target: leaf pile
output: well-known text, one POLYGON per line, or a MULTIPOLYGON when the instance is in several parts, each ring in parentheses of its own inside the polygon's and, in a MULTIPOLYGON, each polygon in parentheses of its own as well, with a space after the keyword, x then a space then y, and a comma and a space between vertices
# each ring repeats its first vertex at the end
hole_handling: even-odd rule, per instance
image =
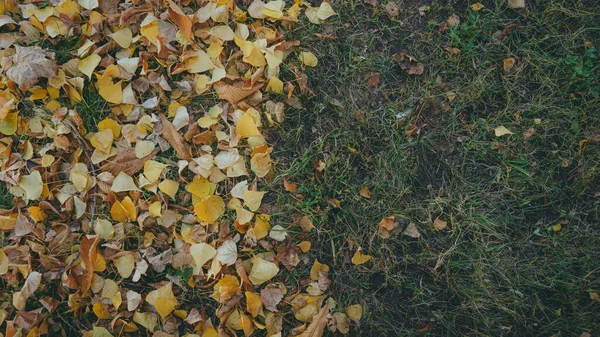
MULTIPOLYGON (((176 1, 62 0, 25 2, 6 0, 0 5, 0 166, 0 178, 14 197, 14 208, 0 212, 0 230, 3 234, 0 252, 0 275, 5 285, 18 285, 13 292, 6 287, 0 309, 0 323, 7 336, 70 335, 76 331, 88 336, 250 336, 258 329, 268 336, 282 336, 284 319, 294 325, 292 335, 321 336, 325 328, 347 334, 351 320, 357 323, 363 313, 360 305, 336 309, 335 301, 327 297, 329 267, 314 260, 309 277, 297 284, 283 284, 280 267, 291 269, 309 261, 301 256, 311 248, 310 240, 296 244, 281 225, 272 226, 260 181, 274 175, 271 147, 262 133, 265 126, 283 122, 286 105, 300 106, 296 91, 310 92, 303 69, 319 64, 316 56, 285 37, 294 23, 305 19, 316 25, 336 14, 327 0, 315 8, 301 0, 288 7, 284 1, 188 0, 176 1), (88 92, 96 92, 111 110, 97 125, 88 126, 76 108, 88 92), (67 60, 39 46, 44 41, 62 49, 67 41, 79 41, 67 60), (204 305, 184 300, 189 293, 220 304, 215 313, 207 312, 204 305), (197 97, 215 104, 193 105, 197 97), (69 311, 67 319, 56 313, 69 311)), ((298 218, 298 225, 307 232, 314 228, 310 218, 298 218)))

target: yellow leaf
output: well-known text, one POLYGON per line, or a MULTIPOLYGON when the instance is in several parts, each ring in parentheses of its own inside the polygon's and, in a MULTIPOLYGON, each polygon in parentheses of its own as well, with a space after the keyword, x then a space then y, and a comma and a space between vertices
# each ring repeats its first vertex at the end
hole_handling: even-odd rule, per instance
POLYGON ((70 172, 70 180, 73 184, 77 190, 81 192, 86 190, 89 187, 91 187, 92 181, 87 166, 83 163, 76 163, 73 167, 70 172))
POLYGON ((199 220, 205 222, 209 224, 214 224, 219 217, 224 213, 225 209, 225 204, 223 200, 220 196, 214 195, 209 197, 202 200, 194 205, 194 211, 199 220))
POLYGON ((274 76, 272 77, 271 77, 267 86, 266 89, 267 91, 271 90, 270 91, 281 94, 283 93, 283 89, 284 83, 278 78, 274 76))
POLYGON ((213 247, 206 243, 202 243, 196 244, 191 245, 190 250, 190 254, 192 257, 196 266, 198 273, 194 273, 197 275, 204 264, 210 260, 216 255, 216 251, 213 247))
POLYGON ((317 65, 318 61, 317 57, 314 54, 310 52, 301 52, 299 55, 299 59, 303 64, 307 66, 314 67, 317 65))
POLYGON ((322 264, 317 260, 316 259, 311 268, 310 273, 310 279, 314 281, 320 280, 319 279, 319 272, 323 272, 326 273, 330 270, 329 269, 328 265, 324 264, 322 264))
POLYGON ((130 46, 133 38, 133 34, 129 28, 124 28, 109 35, 119 46, 126 49, 130 46))
POLYGON ((121 133, 121 127, 118 123, 118 122, 112 119, 108 118, 103 120, 98 123, 98 129, 99 131, 103 131, 109 128, 112 132, 112 136, 113 140, 119 137, 121 133))
POLYGON ((305 253, 309 251, 311 247, 311 242, 307 241, 303 241, 297 245, 301 250, 304 254, 305 253))
POLYGON ((485 8, 485 6, 479 2, 478 2, 474 4, 473 4, 470 6, 473 11, 479 11, 484 8, 485 8))
POLYGON ((98 219, 94 222, 93 229, 94 227, 94 232, 99 235, 101 239, 108 240, 113 238, 115 233, 115 231, 114 227, 109 220, 103 219, 98 219))
POLYGON ((37 206, 32 206, 28 209, 30 217, 36 222, 40 222, 45 220, 47 217, 46 213, 39 207, 37 206))
POLYGON ((108 305, 101 302, 98 302, 93 305, 93 311, 95 315, 96 315, 98 319, 108 319, 111 317, 110 313, 108 309, 108 305))
POLYGON ((128 213, 127 211, 118 200, 113 203, 113 204, 110 211, 111 215, 111 216, 114 220, 119 222, 123 222, 127 221, 128 217, 128 213))
POLYGON ((364 255, 361 253, 361 249, 359 248, 355 253, 353 257, 352 258, 352 262, 354 265, 358 265, 366 263, 366 262, 372 258, 372 256, 368 255, 364 255))
POLYGON ((246 138, 258 135, 260 135, 260 133, 257 126, 256 127, 256 122, 254 118, 250 113, 247 112, 240 116, 236 123, 236 131, 241 138, 246 138))
POLYGON ((256 317, 260 312, 262 308, 263 304, 260 299, 260 295, 252 292, 247 291, 245 292, 246 302, 246 310, 254 317, 256 317))
POLYGON ((34 171, 29 175, 23 175, 19 181, 18 186, 25 191, 25 197, 27 201, 33 200, 37 200, 42 195, 43 187, 43 182, 39 171, 34 171))
POLYGON ((107 101, 111 103, 117 104, 121 104, 123 101, 123 92, 121 84, 123 82, 121 81, 114 83, 109 79, 109 81, 98 82, 99 86, 99 94, 107 101))
POLYGON ((157 217, 161 217, 162 216, 161 211, 161 202, 159 201, 154 201, 149 207, 149 213, 153 216, 157 217))
POLYGON ((512 135, 513 133, 504 126, 499 126, 494 130, 496 138, 497 137, 500 137, 506 135, 512 135))
POLYGON ((158 322, 158 318, 156 314, 147 312, 144 313, 140 312, 135 312, 133 316, 133 321, 139 324, 144 327, 151 332, 153 332, 158 322))
POLYGON ((5 118, 0 120, 0 133, 1 133, 8 136, 14 135, 17 129, 18 113, 19 112, 15 112, 11 113, 8 113, 6 117, 5 118))
POLYGON ((83 59, 79 60, 78 65, 78 70, 82 72, 84 74, 89 78, 91 79, 93 73, 96 68, 99 64, 101 60, 101 56, 96 54, 93 54, 83 59))
POLYGON ((123 172, 120 172, 115 178, 111 187, 111 190, 116 193, 130 191, 139 191, 139 190, 132 177, 127 174, 123 172))
POLYGON ((90 138, 90 142, 93 147, 100 151, 105 153, 109 153, 111 149, 114 138, 113 131, 110 129, 106 129, 96 133, 90 138))
POLYGON ((8 268, 9 262, 8 258, 3 249, 0 248, 0 275, 3 275, 7 273, 8 272, 8 268))
POLYGON ((152 183, 156 182, 159 178, 163 170, 163 169, 167 167, 167 165, 153 160, 149 160, 144 163, 144 176, 152 183))
POLYGON ((252 268, 249 276, 249 280, 255 285, 259 285, 272 279, 279 271, 278 266, 274 263, 267 261, 263 259, 257 255, 255 255, 252 260, 252 268))
POLYGON ((284 6, 285 4, 283 0, 277 0, 275 1, 271 1, 265 4, 263 8, 263 13, 262 13, 264 17, 274 20, 276 20, 280 18, 284 15, 283 12, 284 6))
POLYGON ((245 191, 242 196, 242 197, 244 201, 244 205, 249 209, 254 212, 256 212, 260 206, 264 195, 267 192, 249 191, 245 191))
POLYGON ((157 311, 162 318, 166 317, 167 316, 175 309, 176 303, 169 299, 165 298, 157 298, 154 304, 157 311))
POLYGON ((351 305, 346 309, 346 313, 347 315, 351 320, 358 321, 361 319, 362 315, 362 306, 359 304, 354 304, 356 305, 351 305))
POLYGON ((184 62, 187 68, 188 72, 193 73, 201 73, 209 70, 214 69, 214 65, 207 53, 201 50, 197 50, 187 54, 184 62))
POLYGON ((162 192, 166 194, 174 200, 179 187, 179 183, 173 180, 165 179, 158 186, 158 187, 162 192))
POLYGON ((196 175, 192 182, 186 185, 186 190, 194 196, 198 198, 203 198, 209 196, 211 191, 211 186, 209 181, 205 178, 199 175, 196 175))
POLYGON ((329 3, 325 1, 323 1, 320 6, 318 10, 317 15, 320 20, 325 20, 330 17, 337 14, 333 9, 329 3))
POLYGON ((122 278, 128 278, 132 273, 135 268, 135 260, 133 255, 131 254, 127 254, 122 256, 121 256, 113 261, 119 273, 122 278))

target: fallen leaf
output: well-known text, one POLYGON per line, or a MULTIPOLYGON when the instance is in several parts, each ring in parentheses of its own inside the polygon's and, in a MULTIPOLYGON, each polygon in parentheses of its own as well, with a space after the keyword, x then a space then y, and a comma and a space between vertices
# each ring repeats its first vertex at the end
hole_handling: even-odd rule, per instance
POLYGON ((12 61, 14 65, 5 70, 8 78, 18 84, 21 90, 25 91, 38 82, 39 77, 44 77, 49 79, 55 76, 57 72, 57 65, 53 59, 53 54, 46 51, 37 46, 31 47, 24 47, 17 45, 15 47, 15 53, 12 57, 12 61))
POLYGON ((506 135, 512 135, 513 133, 504 126, 499 126, 495 128, 494 132, 496 137, 500 137, 506 135))
POLYGON ((178 27, 181 32, 185 37, 186 41, 190 41, 193 37, 192 26, 192 21, 172 0, 168 0, 168 12, 171 19, 178 27))
POLYGON ((525 0, 507 0, 508 2, 509 7, 516 9, 523 8, 525 8, 525 0))
POLYGON ((447 222, 442 220, 439 217, 434 220, 434 228, 438 231, 442 230, 447 227, 447 222))
POLYGON ((380 73, 376 72, 369 72, 371 73, 367 73, 366 79, 367 83, 366 82, 367 87, 374 88, 375 88, 379 85, 380 79, 380 73))
POLYGON ((535 133, 537 131, 533 128, 529 128, 531 129, 526 130, 523 134, 526 139, 527 139, 531 138, 535 133))
POLYGON ((327 324, 327 317, 329 306, 327 302, 319 311, 318 314, 313 317, 312 321, 307 328, 303 333, 298 336, 300 337, 322 337, 324 329, 327 324))
POLYGON ((456 14, 452 14, 452 15, 448 17, 447 21, 446 21, 449 27, 454 27, 459 25, 460 23, 460 19, 456 14))
POLYGON ((297 191, 297 184, 295 183, 290 182, 286 179, 284 179, 284 189, 289 192, 294 193, 298 192, 297 191))
POLYGON ((346 309, 346 313, 348 317, 352 320, 357 322, 361 319, 363 310, 361 305, 359 304, 353 304, 355 305, 351 305, 346 309))
POLYGON ((390 16, 394 18, 398 16, 399 14, 399 9, 396 3, 392 1, 389 1, 386 5, 385 7, 387 12, 390 16))
POLYGON ((301 227, 304 232, 309 232, 313 229, 315 228, 313 222, 310 217, 309 217, 305 215, 294 218, 294 223, 301 227))
POLYGON ((370 199, 372 195, 370 190, 368 186, 365 186, 361 188, 359 192, 360 195, 365 198, 370 199))
POLYGON ((479 11, 486 7, 485 6, 479 2, 476 3, 471 5, 470 8, 474 11, 479 11))
POLYGON ((406 71, 410 75, 419 75, 423 74, 424 70, 424 64, 419 62, 413 57, 409 55, 404 52, 398 52, 392 56, 392 60, 398 64, 402 70, 406 71))
POLYGON ((355 253, 352 258, 352 263, 355 265, 360 265, 365 263, 371 259, 373 257, 369 255, 364 255, 361 253, 361 249, 359 248, 355 253))
POLYGON ((219 99, 226 100, 232 104, 234 104, 253 94, 254 93, 264 86, 264 84, 256 84, 252 87, 246 88, 239 86, 235 86, 227 84, 223 82, 218 82, 213 85, 215 91, 219 97, 219 99))
POLYGON ((503 60, 503 64, 504 72, 508 72, 512 70, 516 62, 515 58, 509 57, 511 58, 506 58, 503 60))
POLYGON ((418 238, 421 236, 415 223, 410 222, 403 233, 405 235, 414 238, 418 238))
POLYGON ((279 271, 279 269, 276 264, 265 260, 257 255, 256 254, 252 260, 252 268, 250 273, 248 276, 249 280, 255 285, 259 285, 272 279, 279 271))
POLYGON ((98 251, 97 247, 100 239, 98 235, 87 235, 82 238, 80 245, 80 255, 86 271, 86 275, 81 285, 81 292, 84 293, 88 291, 91 287, 92 281, 94 274, 94 267, 96 259, 97 259, 98 251))
POLYGON ((301 52, 299 55, 299 60, 305 65, 310 67, 314 67, 317 65, 318 61, 317 57, 312 53, 310 52, 301 52))
POLYGON ((175 150, 179 158, 184 160, 191 161, 192 159, 185 145, 186 143, 182 135, 177 131, 173 125, 167 118, 163 113, 158 114, 162 124, 162 135, 167 141, 175 150))
POLYGON ((144 165, 144 163, 154 156, 158 151, 158 149, 153 150, 151 153, 146 156, 141 158, 137 158, 135 148, 125 148, 127 149, 120 150, 117 155, 104 162, 100 169, 110 173, 114 176, 116 176, 122 172, 130 176, 132 176, 140 170, 144 165))

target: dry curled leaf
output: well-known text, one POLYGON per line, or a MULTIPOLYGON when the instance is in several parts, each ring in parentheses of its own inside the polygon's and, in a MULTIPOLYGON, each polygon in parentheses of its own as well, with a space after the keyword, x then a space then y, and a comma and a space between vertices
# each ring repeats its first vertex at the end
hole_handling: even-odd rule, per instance
POLYGON ((182 135, 177 131, 173 125, 167 118, 163 113, 158 114, 162 124, 162 135, 167 141, 175 150, 178 157, 181 159, 189 161, 192 159, 187 148, 186 147, 186 143, 182 135))
POLYGON ((264 83, 260 84, 256 84, 250 88, 246 88, 241 86, 236 86, 232 85, 222 82, 216 82, 213 86, 216 92, 220 99, 226 100, 232 104, 234 104, 253 94, 264 86, 264 83))
POLYGON ((144 165, 144 163, 153 157, 158 153, 158 149, 154 150, 149 154, 142 158, 136 158, 135 148, 127 148, 118 152, 116 156, 110 158, 103 163, 101 167, 101 170, 111 173, 114 176, 116 176, 122 172, 130 176, 132 176, 141 170, 144 165))
POLYGON ((413 57, 409 55, 404 52, 398 52, 392 56, 393 61, 394 61, 399 65, 401 69, 405 71, 410 75, 419 75, 423 74, 424 70, 424 64, 419 62, 413 57))
POLYGON ((38 82, 39 77, 51 78, 55 76, 57 72, 57 63, 52 59, 53 55, 37 46, 31 47, 23 47, 18 45, 15 47, 16 51, 12 58, 12 65, 6 68, 6 74, 8 78, 18 84, 21 90, 26 90, 38 82))

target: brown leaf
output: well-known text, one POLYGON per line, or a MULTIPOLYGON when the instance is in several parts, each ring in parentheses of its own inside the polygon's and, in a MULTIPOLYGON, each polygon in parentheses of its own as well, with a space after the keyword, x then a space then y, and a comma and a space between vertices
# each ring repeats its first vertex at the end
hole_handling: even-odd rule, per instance
POLYGON ((311 218, 305 215, 294 218, 294 223, 301 227, 304 232, 309 232, 315 227, 311 218))
POLYGON ((537 131, 533 128, 529 128, 531 129, 526 130, 523 134, 526 139, 527 139, 531 138, 535 133, 537 131))
POLYGON ((409 223, 406 229, 403 233, 405 235, 414 238, 418 238, 421 236, 415 224, 411 222, 412 223, 409 223))
POLYGON ((447 222, 440 219, 441 218, 436 218, 434 222, 434 228, 439 231, 442 230, 447 227, 447 222))
POLYGON ((260 84, 256 84, 249 88, 245 88, 241 86, 236 86, 225 83, 220 81, 214 84, 213 87, 220 99, 226 100, 232 104, 236 103, 251 95, 263 87, 264 83, 260 84))
POLYGON ((23 47, 16 45, 15 47, 16 51, 12 58, 13 65, 7 68, 6 72, 6 76, 11 80, 18 84, 21 90, 26 90, 38 82, 39 77, 51 78, 55 76, 57 71, 57 63, 52 59, 48 59, 47 57, 52 58, 53 54, 48 52, 37 46, 31 47, 23 47))
POLYGON ((328 304, 327 302, 321 309, 318 314, 314 316, 312 321, 307 328, 299 337, 322 337, 324 329, 327 324, 328 304))
POLYGON ((400 67, 410 75, 419 75, 423 74, 424 70, 424 64, 419 62, 413 57, 409 55, 404 52, 398 52, 392 56, 392 60, 396 62, 400 67))
POLYGON ((242 260, 238 258, 235 263, 235 268, 238 275, 242 280, 243 282, 247 284, 251 284, 250 280, 248 278, 247 273, 243 265, 242 260))
POLYGON ((372 194, 368 186, 365 186, 360 189, 359 194, 363 197, 369 199, 371 198, 372 194))
POLYGON ((297 187, 296 183, 289 182, 287 179, 284 179, 284 186, 285 190, 290 192, 295 193, 297 192, 297 187))
POLYGON ((172 0, 168 0, 169 7, 168 9, 169 15, 171 19, 177 25, 179 29, 187 40, 191 40, 193 38, 192 25, 192 21, 172 0))
POLYGON ((135 148, 127 148, 122 150, 115 156, 105 161, 101 167, 101 170, 109 172, 116 177, 119 173, 123 172, 130 176, 132 176, 142 169, 146 161, 154 157, 158 152, 158 148, 148 155, 142 158, 137 158, 135 152, 135 148))
POLYGON ((516 62, 515 58, 510 57, 503 60, 503 64, 504 72, 508 72, 513 69, 514 66, 516 62))
POLYGON ((387 12, 390 16, 394 18, 398 16, 399 14, 399 9, 396 3, 392 1, 389 1, 385 7, 387 12))
POLYGON ((370 72, 365 75, 367 84, 366 82, 367 87, 374 88, 378 86, 380 82, 380 73, 376 72, 370 72))
POLYGON ((158 114, 162 124, 162 135, 167 141, 175 150, 178 157, 181 159, 189 161, 192 159, 185 145, 186 143, 181 134, 177 131, 173 125, 167 118, 163 113, 158 114))
POLYGON ((260 298, 264 305, 267 310, 272 311, 278 311, 277 306, 283 298, 283 294, 280 287, 274 284, 270 284, 263 288, 260 294, 260 298))
POLYGON ((82 238, 80 245, 80 252, 81 258, 84 264, 87 273, 85 278, 81 287, 81 294, 85 293, 89 290, 91 286, 94 273, 94 264, 96 260, 98 251, 99 235, 87 235, 82 238))

